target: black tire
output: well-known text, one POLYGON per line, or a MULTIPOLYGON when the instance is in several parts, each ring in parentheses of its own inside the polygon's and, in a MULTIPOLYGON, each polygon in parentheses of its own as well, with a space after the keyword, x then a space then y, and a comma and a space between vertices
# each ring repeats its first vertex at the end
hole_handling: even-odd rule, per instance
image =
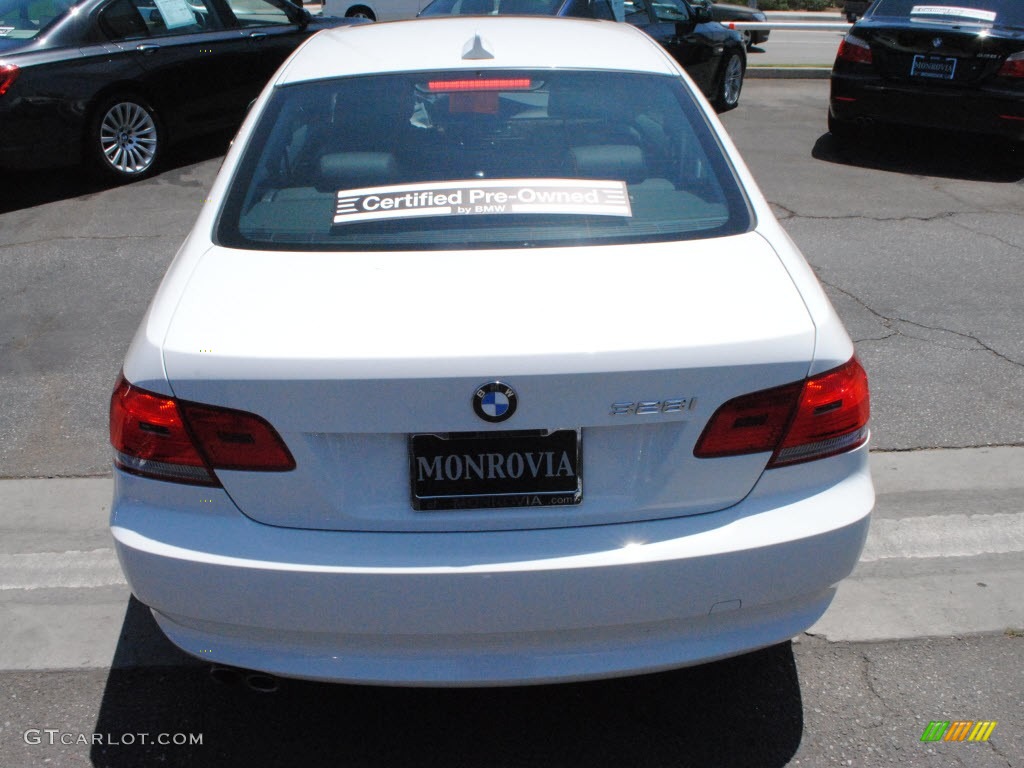
POLYGON ((738 105, 745 72, 745 63, 742 57, 737 53, 728 51, 723 54, 724 58, 713 102, 714 106, 718 112, 724 112, 733 109, 738 105))
POLYGON ((347 18, 363 18, 376 22, 376 18, 372 10, 365 6, 355 6, 347 10, 346 15, 347 18))
POLYGON ((137 94, 122 93, 108 98, 98 104, 89 122, 85 139, 87 155, 99 173, 109 180, 128 182, 147 177, 153 173, 162 156, 165 138, 157 113, 148 100, 137 94))
POLYGON ((1024 174, 1024 140, 1021 141, 1010 142, 1008 154, 1010 167, 1024 174))
POLYGON ((829 113, 827 119, 828 129, 831 135, 834 144, 841 147, 849 144, 855 142, 861 132, 858 127, 846 121, 839 120, 829 113))

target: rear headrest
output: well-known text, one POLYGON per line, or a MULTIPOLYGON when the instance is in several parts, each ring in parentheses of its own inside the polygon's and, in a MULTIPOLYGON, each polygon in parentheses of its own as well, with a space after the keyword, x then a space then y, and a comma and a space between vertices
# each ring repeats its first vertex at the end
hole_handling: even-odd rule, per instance
POLYGON ((398 173, 397 164, 392 154, 383 152, 343 152, 324 155, 320 160, 318 187, 333 190, 347 189, 385 184, 396 180, 398 173))
POLYGON ((570 150, 578 175, 582 178, 621 180, 632 184, 642 182, 647 176, 647 169, 641 148, 635 145, 615 144, 602 144, 573 147, 570 150))

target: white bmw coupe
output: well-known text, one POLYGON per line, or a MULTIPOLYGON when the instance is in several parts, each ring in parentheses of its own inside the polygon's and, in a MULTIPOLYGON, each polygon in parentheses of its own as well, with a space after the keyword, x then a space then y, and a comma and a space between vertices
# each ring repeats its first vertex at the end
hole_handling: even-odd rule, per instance
POLYGON ((340 28, 311 37, 277 72, 244 122, 194 228, 176 256, 134 339, 110 404, 116 478, 111 527, 129 584, 174 644, 205 660, 296 678, 398 685, 506 685, 627 675, 700 663, 784 641, 814 623, 859 558, 875 496, 868 469, 868 386, 851 341, 807 263, 779 225, 717 117, 678 64, 646 35, 622 23, 547 18, 442 18, 340 28))

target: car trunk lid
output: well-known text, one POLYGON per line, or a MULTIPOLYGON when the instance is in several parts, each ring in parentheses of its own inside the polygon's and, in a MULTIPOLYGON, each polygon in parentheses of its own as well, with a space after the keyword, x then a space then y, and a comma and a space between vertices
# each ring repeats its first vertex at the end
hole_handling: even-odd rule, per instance
POLYGON ((909 30, 905 24, 886 26, 884 19, 855 30, 854 34, 869 43, 872 50, 874 66, 879 73, 890 81, 926 83, 937 88, 973 87, 990 81, 996 76, 1007 57, 1024 49, 1024 40, 990 34, 990 27, 985 26, 932 22, 921 22, 909 30))
MULTIPOLYGON (((815 327, 797 289, 772 248, 756 233, 709 241, 595 248, 369 254, 252 252, 214 248, 202 258, 180 300, 163 345, 167 376, 177 398, 255 412, 276 427, 297 461, 293 472, 216 472, 241 511, 259 522, 288 527, 348 530, 514 529, 617 522, 705 512, 735 504, 750 491, 766 464, 767 454, 697 460, 692 449, 715 408, 738 395, 804 378, 813 354, 815 327), (414 509, 411 435, 537 436, 553 431, 575 435, 580 452, 582 504, 533 507, 527 494, 522 506, 435 512, 414 509), (512 418, 500 424, 482 420, 472 405, 477 392, 492 381, 513 387, 518 405, 512 418)), ((536 470, 546 460, 540 446, 531 459, 536 470)))

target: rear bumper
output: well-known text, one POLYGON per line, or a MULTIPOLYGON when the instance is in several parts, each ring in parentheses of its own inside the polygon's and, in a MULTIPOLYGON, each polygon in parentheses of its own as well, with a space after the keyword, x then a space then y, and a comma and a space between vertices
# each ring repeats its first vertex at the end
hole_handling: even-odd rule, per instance
POLYGON ((42 106, 20 107, 9 109, 0 109, 0 123, 4 128, 4 139, 0 144, 0 168, 15 170, 34 170, 74 165, 81 161, 82 127, 81 119, 65 110, 47 103, 42 106))
POLYGON ((174 509, 144 503, 146 481, 117 472, 112 527, 121 564, 137 597, 152 608, 163 631, 182 649, 203 659, 292 677, 361 683, 416 685, 498 685, 564 681, 640 673, 705 662, 781 642, 809 627, 827 609, 836 583, 852 571, 863 545, 874 498, 865 449, 831 459, 768 472, 748 498, 726 511, 670 520, 555 530, 428 534, 330 532, 282 529, 258 524, 233 511, 223 492, 160 484, 174 509), (811 476, 820 476, 820 486, 812 493, 800 490, 811 476))
POLYGON ((1014 141, 1024 141, 1024 92, 999 91, 994 89, 970 90, 917 86, 911 87, 878 79, 833 74, 831 82, 830 113, 838 120, 854 122, 875 122, 997 136, 1014 141))

